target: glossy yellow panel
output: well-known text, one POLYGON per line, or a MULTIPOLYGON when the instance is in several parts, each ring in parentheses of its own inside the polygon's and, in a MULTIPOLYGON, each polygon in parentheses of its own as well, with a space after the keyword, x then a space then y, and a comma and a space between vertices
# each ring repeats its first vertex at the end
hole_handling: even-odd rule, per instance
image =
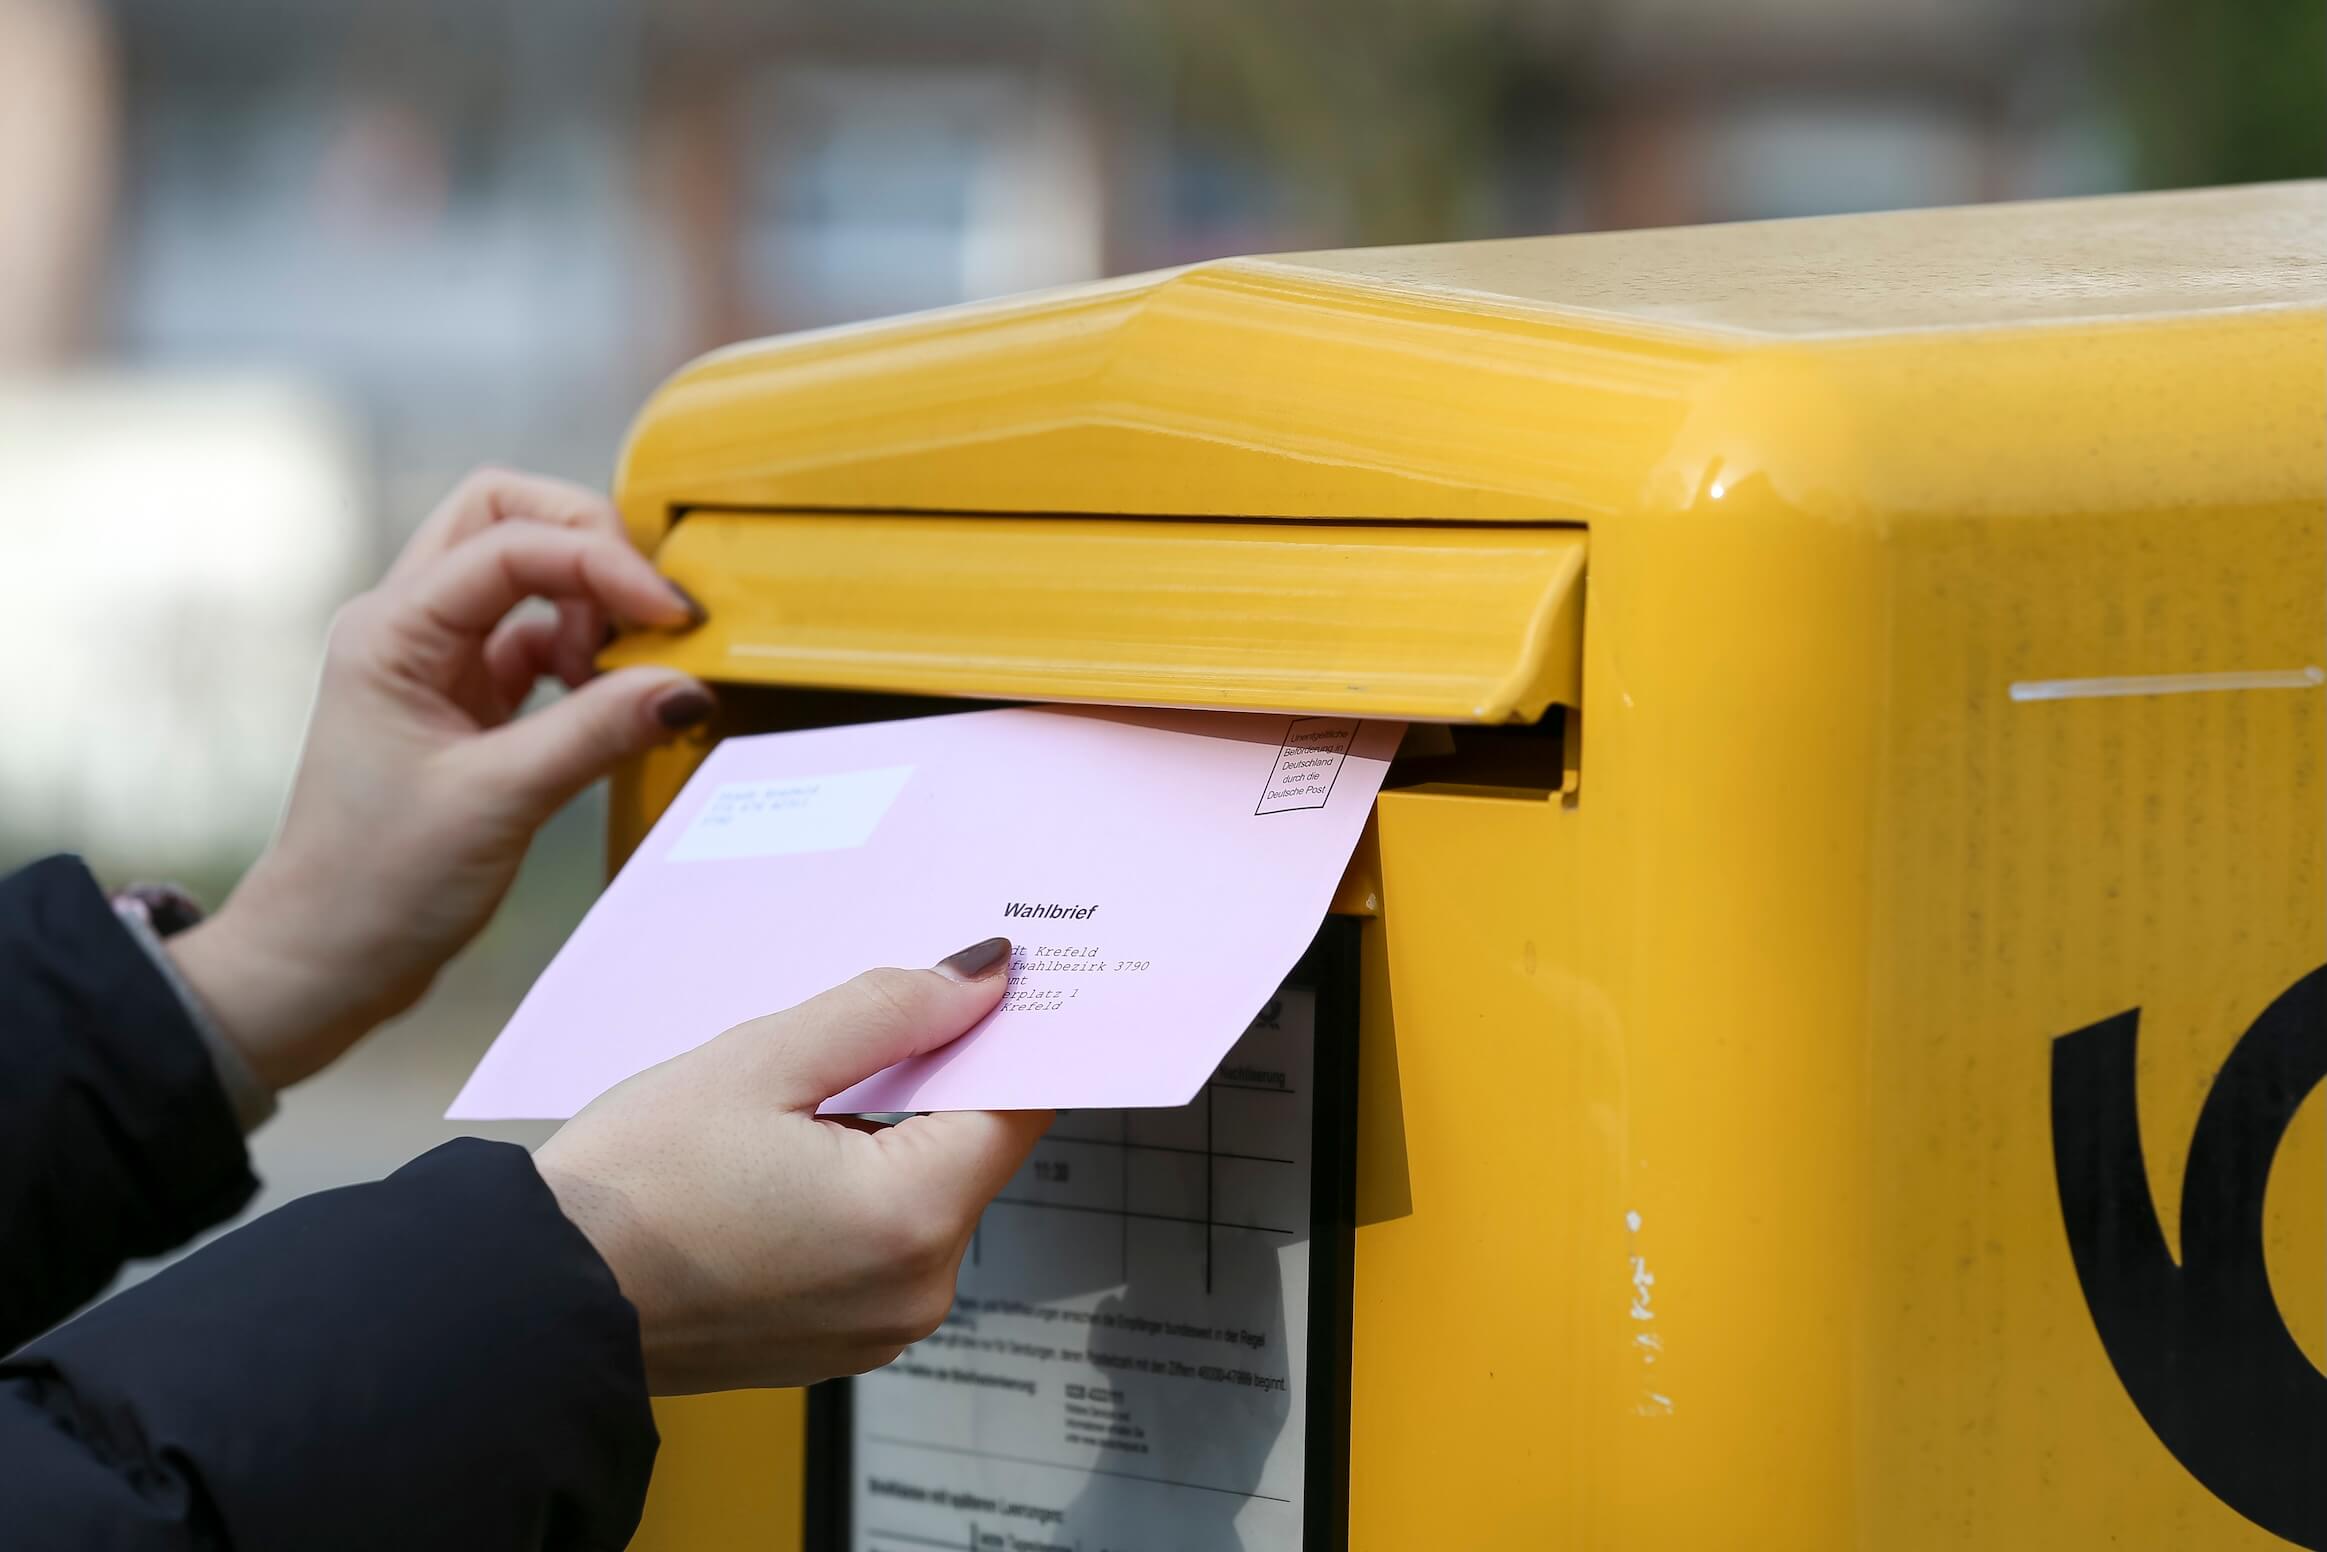
POLYGON ((805 1392, 779 1389, 660 1399, 655 1405, 655 1419, 662 1441, 642 1521, 632 1544, 637 1547, 683 1549, 687 1552, 743 1552, 797 1544, 804 1513, 804 1481, 797 1464, 806 1444, 805 1392))
POLYGON ((1457 529, 1086 520, 696 513, 672 531, 656 558, 708 609, 709 623, 682 636, 642 632, 607 653, 608 664, 649 662, 685 669, 707 679, 982 697, 1344 713, 1448 721, 1531 721, 1578 694, 1585 539, 1580 529, 1457 529))
MULTIPOLYGON (((2229 1548, 2285 1546, 2225 1506, 2226 1481, 2203 1484, 2142 1411, 2175 1398, 2280 1492, 2327 1510, 2317 1466, 2327 1448, 2327 1381, 2312 1372, 2313 1412, 2287 1411, 2259 1383, 2316 1357, 2246 1371, 2231 1408, 2208 1405, 2200 1388, 2124 1382, 2117 1365, 2177 1355, 2184 1375, 2238 1372, 2237 1353, 2264 1350, 2266 1320, 2309 1334, 2327 1300, 2318 1251, 2327 1232, 2327 1162, 2317 1126, 2289 1128, 2255 1180, 2252 1218, 2236 1229, 2277 1277, 2273 1309, 2206 1313, 2226 1284, 2207 1264, 2180 1269, 2202 1225, 2216 1241, 2245 1210, 2230 1193, 2183 1194, 2200 1112, 2265 1008, 2327 960, 2327 693, 2291 671, 2321 665, 2327 518, 2315 500, 2277 506, 2136 504, 2103 516, 1996 523, 1937 517, 1899 536, 1889 568, 1893 640, 1882 774, 1874 797, 1876 954, 1869 986, 1866 1302, 1855 1336, 1871 1410, 1858 1445, 1868 1527, 1912 1527, 1926 1545, 2033 1545, 2039 1529, 2061 1544, 2229 1548), (2164 1237, 2154 1289, 2115 1275, 2099 1288, 2079 1286, 2056 1167, 2059 1097, 2073 1107, 2080 1132, 2120 1122, 2140 1138, 2139 1164, 2118 1171, 2110 1208, 2124 1219, 2155 1212, 2164 1237), (2056 1073, 2058 1039, 2132 1010, 2139 1016, 2129 1095, 2056 1073), (2254 688, 2015 700, 2011 687, 2111 674, 2211 675, 2258 673, 2254 688), (2148 1303, 2154 1336, 2113 1355, 2096 1327, 2095 1306, 2132 1298, 2148 1303)), ((2286 386, 2292 408, 2327 421, 2316 375, 2286 386)), ((2268 1123, 2241 1103, 2235 1129, 2267 1147, 2268 1123)), ((2225 437, 2225 456, 2254 458, 2256 439, 2225 437)), ((2311 1036, 2327 1070, 2327 1018, 2311 1036)))
POLYGON ((1576 1241, 1591 1219, 1583 1204, 1609 1198, 1608 1159, 1587 1118, 1601 1081, 1588 1031, 1610 1011, 1590 985, 1561 970, 1561 942, 1577 931, 1579 811, 1555 802, 1392 791, 1379 805, 1386 914, 1368 938, 1360 1071, 1358 1208, 1353 1299, 1350 1545, 1361 1548, 1577 1546, 1586 1506, 1575 1500, 1580 1426, 1594 1414, 1578 1396, 1578 1307, 1624 1296, 1620 1272, 1580 1282, 1572 1270, 1590 1263, 1576 1241))

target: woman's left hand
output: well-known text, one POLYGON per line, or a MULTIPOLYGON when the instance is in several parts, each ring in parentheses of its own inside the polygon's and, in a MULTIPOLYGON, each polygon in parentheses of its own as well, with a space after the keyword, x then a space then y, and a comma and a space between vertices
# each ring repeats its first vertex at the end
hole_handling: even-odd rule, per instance
POLYGON ((182 974, 264 1083, 278 1089, 320 1069, 376 1024, 414 1004, 446 961, 482 927, 507 890, 534 831, 569 798, 621 760, 709 719, 715 702, 702 684, 676 671, 633 667, 594 677, 591 662, 610 622, 678 630, 699 622, 701 612, 628 543, 612 505, 592 492, 554 480, 487 469, 467 479, 422 526, 380 586, 345 605, 335 620, 304 750, 281 831, 218 913, 168 941, 182 974), (559 676, 572 692, 528 716, 515 715, 541 676, 559 676), (512 613, 535 595, 556 601, 555 618, 512 613))

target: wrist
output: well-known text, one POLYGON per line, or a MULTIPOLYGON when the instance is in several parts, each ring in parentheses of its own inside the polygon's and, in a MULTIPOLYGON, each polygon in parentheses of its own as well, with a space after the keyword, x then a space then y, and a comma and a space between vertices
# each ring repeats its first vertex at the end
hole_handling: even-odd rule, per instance
MULTIPOLYGON (((214 1072, 243 1133, 247 1136, 274 1113, 276 1090, 257 1075, 239 1046, 225 1035, 210 1007, 189 982, 141 900, 126 893, 116 897, 115 907, 125 926, 168 985, 211 1060, 214 1072)), ((198 910, 192 919, 200 921, 198 910)))
POLYGON ((638 1317, 642 1355, 651 1394, 668 1394, 672 1385, 671 1323, 656 1292, 665 1280, 658 1270, 667 1260, 660 1243, 621 1187, 558 1167, 554 1140, 535 1156, 536 1169, 566 1218, 587 1240, 611 1273, 618 1289, 638 1317))
POLYGON ((319 1070, 363 1032, 340 990, 331 985, 325 961, 312 953, 289 928, 271 925, 262 902, 254 899, 246 885, 218 912, 164 941, 165 950, 217 1029, 270 1091, 279 1091, 319 1070))

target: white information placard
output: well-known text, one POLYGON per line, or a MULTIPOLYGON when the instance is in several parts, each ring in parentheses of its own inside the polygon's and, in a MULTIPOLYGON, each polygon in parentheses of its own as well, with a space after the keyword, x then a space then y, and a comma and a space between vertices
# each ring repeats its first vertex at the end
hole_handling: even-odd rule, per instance
POLYGON ((861 1552, 913 1552, 932 1547, 994 1552, 1301 1552, 1303 1532, 1310 1281, 1315 993, 1289 985, 1243 1036, 1195 1102, 1180 1109, 1065 1112, 981 1222, 948 1324, 888 1367, 853 1383, 849 1419, 849 1544, 861 1552))

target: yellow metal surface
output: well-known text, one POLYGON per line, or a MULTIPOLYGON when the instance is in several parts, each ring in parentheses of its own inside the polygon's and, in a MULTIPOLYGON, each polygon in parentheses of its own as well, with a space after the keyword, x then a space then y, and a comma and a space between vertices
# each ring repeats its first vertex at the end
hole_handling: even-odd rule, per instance
POLYGON ((707 513, 689 515, 663 541, 657 561, 707 608, 710 623, 683 636, 637 634, 608 653, 608 663, 661 662, 715 680, 1056 701, 1093 700, 1260 710, 1323 708, 1371 716, 1458 721, 1535 721, 1553 702, 1574 703, 1580 683, 1584 538, 1582 530, 1098 520, 707 513))
MULTIPOLYGON (((1695 406, 1746 361, 1983 360, 1991 334, 2060 339, 2168 330, 2191 317, 2257 317, 2316 308, 2323 283, 2320 232, 2327 185, 2299 185, 1240 260, 732 347, 686 368, 655 394, 637 421, 617 480, 619 504, 646 549, 687 506, 1556 522, 1624 517, 1673 500, 1642 485, 1670 459, 1695 406)), ((1827 495, 1843 500, 1895 480, 1929 511, 1982 503, 2017 488, 2018 475, 1954 455, 1953 434, 1980 426, 2005 403, 1978 396, 1932 405, 1934 438, 1893 448, 1877 466, 1826 463, 1804 444, 1782 467, 1819 471, 1827 495)), ((1731 426, 1759 437, 1828 436, 1833 452, 1872 452, 1885 411, 1866 422, 1839 396, 1807 425, 1748 415, 1731 426)), ((1998 453, 2045 444, 2027 427, 2004 437, 1998 453)))
POLYGON ((803 1476, 798 1464, 806 1441, 804 1394, 798 1390, 727 1393, 657 1400, 653 1412, 662 1441, 642 1522, 633 1544, 640 1547, 703 1548, 797 1545, 805 1506, 803 1476))
MULTIPOLYGON (((734 351, 680 375, 641 418, 620 499, 650 545, 685 508, 1104 514, 1588 524, 1590 552, 1576 779, 1563 796, 1394 783, 1377 806, 1363 988, 1350 1484, 1353 1548, 2239 1549, 2276 1547, 2268 1473, 2301 1508, 2327 1446, 2299 1404, 2228 1410, 2200 1394, 2221 1354, 2264 1350, 2293 1395, 2327 1386, 2327 1126, 2315 1087, 2277 1144, 2251 1225, 2233 1193, 2183 1197, 2201 1111, 2265 1010, 2327 957, 2327 203, 2312 185, 1428 251, 1246 262, 734 351), (2068 1037, 2136 1009, 2139 1035, 2124 1102, 2064 1087, 2068 1122, 2138 1124, 2134 1184, 2111 1199, 2119 1226, 2154 1211, 2168 1257, 2148 1293, 2080 1279, 2060 1167, 2054 1071, 2068 1037), (2163 1340, 2106 1346, 2096 1309, 2139 1298, 2183 1355, 2174 1395, 2137 1376, 2163 1340), (2267 1303, 2215 1320, 2207 1270, 2226 1235, 2267 1266, 2267 1303), (2222 1439, 2263 1488, 2201 1459, 2222 1439)), ((797 1547, 767 1474, 797 1482, 797 1433, 750 1423, 675 1433, 642 1547, 797 1547)), ((617 786, 616 842, 637 835, 695 758, 685 750, 646 763, 617 786)), ((737 702, 727 730, 783 721, 781 696, 737 702)))

